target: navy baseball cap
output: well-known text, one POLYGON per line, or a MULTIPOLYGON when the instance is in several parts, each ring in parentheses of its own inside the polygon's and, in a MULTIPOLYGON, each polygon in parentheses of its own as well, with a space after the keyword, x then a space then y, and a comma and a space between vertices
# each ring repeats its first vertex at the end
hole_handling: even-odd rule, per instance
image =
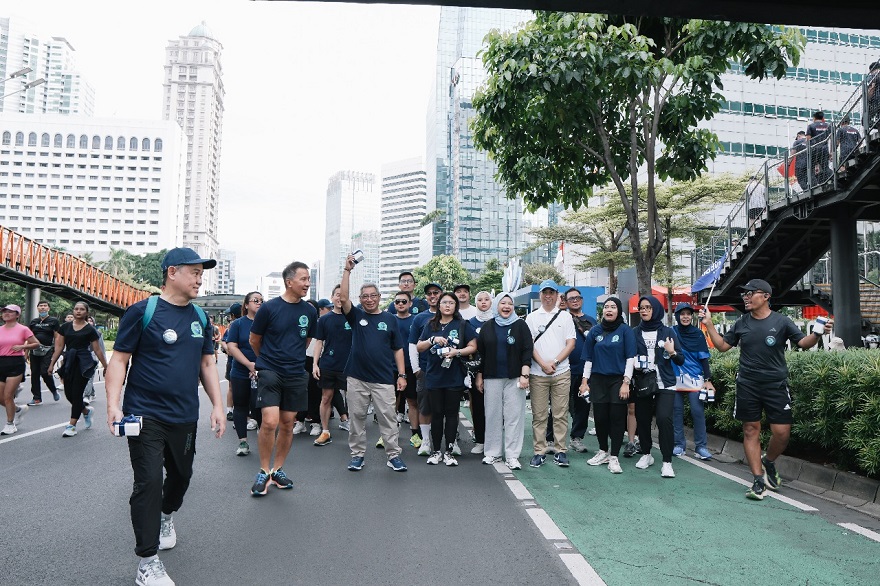
POLYGON ((453 292, 455 292, 460 289, 466 289, 469 293, 471 290, 471 286, 465 283, 460 283, 453 286, 453 292))
POLYGON ((772 288, 770 284, 766 281, 761 279, 751 279, 744 285, 739 286, 739 288, 745 291, 751 291, 760 290, 769 294, 772 294, 772 288))
POLYGON ((242 312, 242 304, 238 302, 235 302, 227 309, 226 313, 233 316, 240 317, 242 312))
POLYGON ((543 291, 546 289, 550 289, 554 291, 554 292, 558 292, 558 285, 552 280, 548 279, 541 282, 539 286, 539 291, 543 291))
POLYGON ((439 284, 435 282, 429 282, 424 286, 423 290, 426 294, 428 290, 428 289, 433 287, 438 289, 442 292, 443 291, 443 287, 439 284))
POLYGON ((323 298, 317 301, 319 309, 330 308, 334 307, 333 306, 333 303, 329 300, 325 298, 323 298))
POLYGON ((163 259, 161 266, 164 272, 171 266, 188 265, 196 265, 201 264, 204 269, 210 269, 216 267, 217 261, 213 259, 202 259, 197 252, 190 248, 184 247, 170 249, 163 259))

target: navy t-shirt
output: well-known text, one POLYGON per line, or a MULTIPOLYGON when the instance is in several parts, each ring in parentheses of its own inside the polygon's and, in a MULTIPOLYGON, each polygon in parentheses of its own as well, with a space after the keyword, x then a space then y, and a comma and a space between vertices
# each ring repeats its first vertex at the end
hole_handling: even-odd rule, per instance
MULTIPOLYGON (((447 368, 442 367, 443 358, 426 350, 427 369, 426 367, 426 389, 465 388, 464 379, 466 372, 465 365, 460 357, 453 358, 451 366, 447 368)), ((453 319, 452 321, 436 330, 432 330, 430 323, 424 326, 419 339, 426 340, 433 336, 446 338, 449 342, 448 347, 460 349, 465 347, 469 341, 476 338, 476 332, 472 325, 466 320, 453 319)))
POLYGON ((494 327, 496 336, 496 368, 495 372, 500 373, 506 373, 499 378, 506 378, 508 370, 508 363, 509 343, 508 339, 511 335, 512 326, 501 326, 495 320, 491 320, 485 327, 494 327))
POLYGON ((314 307, 303 299, 296 303, 289 303, 281 297, 276 297, 263 304, 256 314, 251 329, 252 333, 263 336, 259 355, 256 361, 257 370, 264 369, 290 376, 297 376, 303 374, 305 367, 305 353, 308 339, 315 336, 317 317, 317 312, 314 307))
POLYGON ((199 416, 198 389, 202 355, 214 355, 211 335, 206 335, 199 315, 191 304, 180 307, 159 298, 155 311, 146 329, 142 333, 142 322, 148 300, 140 301, 128 308, 121 319, 114 347, 118 351, 132 354, 123 401, 123 412, 169 423, 197 423, 199 416), (167 343, 164 338, 173 339, 173 343, 167 343))
MULTIPOLYGON (((250 318, 245 316, 235 320, 231 323, 224 336, 228 344, 230 342, 237 344, 239 349, 249 361, 256 362, 256 356, 249 342, 249 337, 252 327, 254 321, 250 318)), ((238 379, 248 379, 250 375, 249 371, 246 367, 230 356, 228 360, 232 361, 232 366, 230 372, 230 377, 238 379)))
MULTIPOLYGON (((417 344, 420 338, 421 333, 428 321, 433 317, 434 313, 428 311, 416 315, 410 327, 410 332, 408 340, 408 344, 417 344)), ((419 364, 420 370, 424 372, 427 367, 427 352, 421 352, 419 355, 419 364)))
MULTIPOLYGON (((401 343, 404 350, 404 358, 406 374, 412 374, 411 365, 408 356, 408 341, 412 324, 414 321, 416 316, 411 313, 407 318, 401 318, 395 315, 396 323, 399 331, 401 343)), ((392 365, 396 372, 396 362, 392 365)))
POLYGON ((321 369, 329 371, 344 372, 352 348, 352 328, 342 313, 331 312, 321 317, 318 321, 315 338, 323 341, 323 348, 318 364, 321 369))
POLYGON ((620 324, 614 331, 606 332, 600 327, 594 327, 589 330, 584 345, 583 358, 584 362, 592 362, 591 374, 616 375, 624 374, 627 360, 636 356, 636 339, 632 330, 627 324, 620 324))
MULTIPOLYGON (((409 312, 413 315, 428 312, 429 307, 425 299, 417 297, 412 297, 412 305, 409 312)), ((389 313, 396 316, 396 309, 393 303, 385 310, 389 313)))
POLYGON ((583 349, 587 333, 593 326, 597 325, 596 320, 587 314, 578 316, 572 315, 575 325, 576 330, 575 347, 569 357, 569 362, 572 374, 579 375, 583 375, 584 367, 583 349))
POLYGON ((345 316, 352 329, 352 349, 345 370, 346 375, 368 383, 387 384, 394 384, 396 367, 394 352, 403 348, 403 341, 400 336, 400 332, 393 321, 397 319, 386 312, 380 312, 376 314, 369 314, 359 307, 353 306, 345 316))

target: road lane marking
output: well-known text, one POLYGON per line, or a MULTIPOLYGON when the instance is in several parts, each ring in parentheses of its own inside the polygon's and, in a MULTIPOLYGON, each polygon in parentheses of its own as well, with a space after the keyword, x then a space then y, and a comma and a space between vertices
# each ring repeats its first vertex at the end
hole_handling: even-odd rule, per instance
POLYGON ((534 498, 525 486, 518 480, 505 480, 506 484, 513 494, 518 500, 534 500, 534 498))
POLYGON ((66 422, 62 423, 51 426, 28 432, 14 435, 10 437, 0 440, 0 444, 8 443, 9 442, 27 437, 56 429, 67 426, 69 424, 66 422))
POLYGON ((854 523, 838 523, 839 526, 850 531, 857 533, 866 537, 876 542, 880 542, 880 534, 868 529, 854 523))
POLYGON ((566 540, 567 538, 550 517, 545 510, 538 508, 531 508, 526 511, 547 541, 548 540, 566 540))
POLYGON ((561 553, 560 557, 574 577, 580 586, 605 586, 605 583, 592 567, 580 553, 561 553))

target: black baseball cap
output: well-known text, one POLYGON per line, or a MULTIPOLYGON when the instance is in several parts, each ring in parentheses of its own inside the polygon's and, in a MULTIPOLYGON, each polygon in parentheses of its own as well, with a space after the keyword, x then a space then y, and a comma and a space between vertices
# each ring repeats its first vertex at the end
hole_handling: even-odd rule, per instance
POLYGON ((171 266, 188 265, 202 265, 204 269, 210 269, 216 267, 217 261, 213 259, 207 259, 201 258, 199 254, 193 249, 185 247, 180 247, 169 250, 161 262, 161 267, 164 272, 171 266))
POLYGON ((453 288, 453 292, 455 292, 458 290, 463 288, 468 290, 469 293, 471 289, 469 284, 461 283, 460 284, 456 284, 453 288))
POLYGON ((325 298, 323 298, 317 301, 319 309, 330 308, 334 307, 333 306, 333 303, 329 300, 325 298))
POLYGON ((772 295, 772 288, 770 284, 766 281, 761 279, 751 279, 744 285, 739 286, 740 289, 747 291, 751 291, 760 290, 772 295))
POLYGON ((237 316, 237 317, 241 316, 242 308, 242 303, 235 302, 227 309, 226 313, 229 315, 237 316))
POLYGON ((428 289, 433 287, 438 289, 442 292, 443 291, 443 287, 439 284, 435 282, 430 282, 425 285, 423 289, 424 293, 427 293, 428 289))

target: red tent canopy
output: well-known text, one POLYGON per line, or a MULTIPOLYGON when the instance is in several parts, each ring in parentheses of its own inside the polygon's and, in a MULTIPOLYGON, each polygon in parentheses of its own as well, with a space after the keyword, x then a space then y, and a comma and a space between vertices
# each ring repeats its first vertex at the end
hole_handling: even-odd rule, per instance
MULTIPOLYGON (((695 305, 693 295, 689 286, 673 287, 673 312, 679 304, 684 303, 695 305)), ((654 285, 652 288, 652 295, 658 298, 665 310, 670 311, 667 306, 668 296, 668 288, 660 285, 654 285)), ((641 296, 637 294, 632 296, 629 300, 629 314, 638 313, 638 301, 641 296)), ((712 312, 734 312, 735 308, 725 305, 710 305, 708 309, 712 312)))

